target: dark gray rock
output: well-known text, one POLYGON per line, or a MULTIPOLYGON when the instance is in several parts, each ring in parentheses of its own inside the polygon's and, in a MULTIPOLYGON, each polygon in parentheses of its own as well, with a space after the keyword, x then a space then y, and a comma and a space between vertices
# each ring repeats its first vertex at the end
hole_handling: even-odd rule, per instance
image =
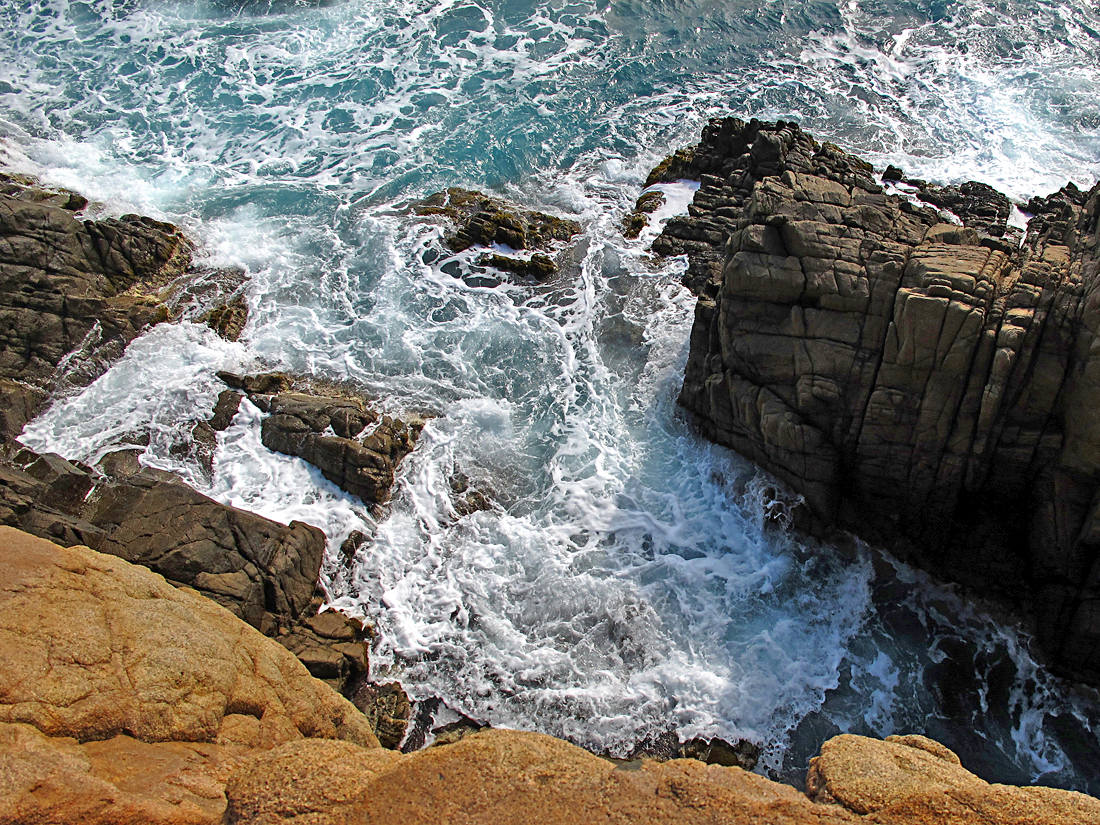
POLYGON ((710 122, 688 165, 702 183, 688 216, 670 221, 653 249, 690 256, 687 282, 699 295, 681 400, 704 435, 755 460, 806 497, 800 523, 818 532, 844 526, 947 578, 1009 602, 1031 620, 1041 644, 1058 668, 1075 675, 1100 680, 1100 416, 1100 345, 1100 186, 1085 194, 1071 187, 1028 205, 1035 216, 1021 248, 1004 225, 1008 199, 975 184, 924 191, 960 216, 964 226, 943 223, 935 209, 914 206, 878 187, 867 164, 788 125, 724 120, 710 122))

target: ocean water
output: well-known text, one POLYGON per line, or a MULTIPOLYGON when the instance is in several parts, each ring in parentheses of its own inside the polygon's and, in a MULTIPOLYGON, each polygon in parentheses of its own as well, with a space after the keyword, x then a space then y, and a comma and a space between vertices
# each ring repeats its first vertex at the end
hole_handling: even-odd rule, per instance
MULTIPOLYGON (((92 197, 94 215, 141 211, 185 226, 207 264, 245 268, 250 319, 240 343, 229 344, 190 322, 153 328, 95 383, 60 400, 23 433, 28 445, 92 463, 109 450, 140 443, 145 464, 173 471, 215 498, 280 520, 302 519, 324 528, 331 542, 323 582, 336 606, 366 616, 380 632, 371 664, 376 679, 399 679, 413 696, 497 726, 541 730, 614 755, 666 733, 752 739, 763 747, 760 771, 797 783, 822 740, 837 733, 928 733, 959 752, 965 765, 986 778, 1100 791, 1100 701, 1048 675, 1024 632, 858 541, 837 548, 804 541, 783 520, 790 496, 747 461, 698 439, 676 406, 694 301, 677 282, 685 262, 656 260, 646 250, 655 230, 627 242, 618 228, 652 166, 717 115, 796 120, 818 137, 939 183, 981 179, 1020 199, 1100 178, 1100 11, 1086 0, 726 1, 294 0, 10 0, 0 6, 0 161, 92 197), (219 441, 212 475, 178 451, 193 423, 206 418, 221 387, 213 373, 274 368, 355 383, 386 411, 427 420, 420 444, 402 468, 391 507, 373 515, 298 460, 269 453, 259 443, 260 412, 247 403, 219 441), (582 238, 562 254, 562 274, 544 285, 498 281, 477 268, 477 250, 454 255, 441 244, 445 226, 408 215, 408 203, 452 184, 477 188, 582 222, 582 238), (459 478, 486 497, 490 508, 463 515, 452 488, 459 478), (352 529, 372 536, 349 566, 337 550, 352 529)), ((667 215, 687 207, 691 187, 670 185, 667 215)))

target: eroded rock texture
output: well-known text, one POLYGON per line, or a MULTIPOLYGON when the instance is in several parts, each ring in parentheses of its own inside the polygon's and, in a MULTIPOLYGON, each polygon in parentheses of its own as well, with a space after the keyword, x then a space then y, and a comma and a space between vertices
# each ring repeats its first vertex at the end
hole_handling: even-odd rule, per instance
POLYGON ((840 736, 825 745, 807 780, 813 798, 744 770, 682 759, 662 763, 646 760, 618 766, 553 737, 520 731, 487 730, 465 736, 458 742, 401 756, 384 750, 365 751, 341 742, 297 741, 246 759, 229 779, 226 822, 233 825, 405 823, 409 825, 529 825, 608 825, 711 823, 717 825, 838 825, 843 822, 882 825, 1093 825, 1100 822, 1100 802, 1082 794, 1046 788, 1019 788, 989 784, 966 771, 952 752, 923 736, 893 737, 887 743, 856 736, 840 736))
POLYGON ((55 455, 42 455, 20 448, 0 466, 0 522, 68 546, 81 544, 150 568, 171 581, 191 587, 270 636, 297 623, 312 601, 325 546, 325 537, 321 530, 296 521, 288 526, 213 501, 169 475, 146 470, 108 480, 55 455))
MULTIPOLYGON (((325 478, 369 504, 379 505, 388 502, 398 463, 413 450, 423 425, 419 420, 405 421, 373 411, 363 398, 320 383, 303 380, 299 390, 291 378, 280 373, 242 376, 220 371, 219 377, 233 388, 243 391, 267 416, 261 424, 261 441, 268 449, 301 458, 317 467, 325 478)), ((236 409, 233 399, 223 393, 219 400, 219 407, 236 409)), ((212 427, 218 417, 216 409, 212 427)))
POLYGON ((85 355, 100 351, 113 357, 145 327, 167 317, 166 310, 157 299, 139 290, 139 286, 162 285, 183 273, 191 263, 191 245, 175 226, 135 215, 96 221, 82 221, 73 214, 87 205, 86 200, 72 193, 58 193, 32 186, 26 180, 4 175, 0 193, 0 376, 48 389, 61 360, 75 350, 85 355))
POLYGON ((148 742, 178 741, 266 747, 304 737, 341 738, 374 748, 378 743, 361 713, 329 688, 311 677, 293 655, 208 599, 171 585, 147 569, 83 547, 63 548, 5 526, 0 531, 0 722, 28 724, 47 736, 71 737, 79 741, 104 740, 123 734, 148 742))
POLYGON ((786 124, 744 123, 733 118, 710 122, 697 149, 674 156, 658 174, 702 181, 688 216, 671 221, 653 247, 661 253, 689 253, 688 284, 699 296, 681 403, 694 414, 704 435, 753 459, 803 494, 818 523, 849 527, 947 577, 1015 601, 1033 617, 1041 644, 1061 669, 1100 679, 1100 263, 1100 186, 1084 194, 1072 187, 1028 205, 1035 212, 1022 247, 1012 244, 1000 196, 973 184, 937 190, 940 202, 960 208, 968 225, 951 224, 939 211, 886 193, 875 181, 869 165, 786 124))

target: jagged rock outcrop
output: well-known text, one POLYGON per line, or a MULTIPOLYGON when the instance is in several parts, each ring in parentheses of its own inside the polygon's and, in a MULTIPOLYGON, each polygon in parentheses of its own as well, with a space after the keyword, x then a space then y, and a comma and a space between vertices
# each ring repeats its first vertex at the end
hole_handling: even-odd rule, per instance
MULTIPOLYGON (((575 221, 524 209, 476 191, 454 187, 432 195, 414 206, 414 213, 421 216, 444 216, 453 223, 455 229, 446 236, 445 242, 452 251, 459 252, 477 246, 501 245, 514 250, 551 250, 555 243, 567 242, 580 233, 581 226, 575 221)), ((540 281, 546 280, 557 272, 557 262, 547 254, 534 254, 527 257, 495 253, 479 256, 478 264, 540 281)))
POLYGON ((325 546, 323 531, 296 521, 287 526, 213 501, 167 474, 144 470, 112 479, 97 476, 91 470, 54 455, 39 455, 28 449, 17 449, 6 462, 0 462, 0 522, 65 545, 85 545, 145 566, 174 582, 188 586, 218 603, 269 636, 297 624, 313 598, 325 546))
POLYGON ((1005 204, 975 183, 938 191, 941 203, 961 208, 968 225, 957 225, 935 209, 883 191, 866 163, 828 144, 819 144, 793 124, 746 123, 731 118, 711 121, 698 148, 672 158, 660 175, 695 178, 702 182, 688 216, 670 221, 653 249, 690 255, 686 282, 699 296, 681 400, 706 436, 755 460, 803 494, 818 526, 840 524, 947 577, 1014 602, 1033 618, 1039 641, 1060 669, 1100 679, 1100 370, 1100 235, 1100 187, 1085 195, 1072 187, 1028 205, 1034 212, 1023 247, 1015 247, 1003 220, 1005 204))
POLYGON ((0 522, 66 546, 82 544, 151 569, 177 585, 188 587, 217 603, 293 652, 313 675, 339 692, 350 694, 365 680, 368 667, 368 630, 358 620, 333 611, 317 614, 323 603, 315 596, 326 541, 323 531, 297 521, 286 525, 210 500, 168 473, 142 468, 132 451, 110 455, 99 465, 105 476, 55 455, 39 455, 28 449, 15 447, 0 462, 0 522))
MULTIPOLYGON (((245 377, 221 371, 218 376, 235 389, 243 391, 267 416, 261 424, 261 441, 268 449, 301 458, 317 467, 325 478, 369 504, 381 505, 389 500, 397 466, 414 448, 423 425, 419 420, 405 421, 375 412, 363 398, 317 382, 301 381, 300 391, 289 391, 294 384, 291 378, 277 372, 245 377)), ((234 401, 223 394, 219 399, 219 407, 235 409, 234 401)))
POLYGON ((78 214, 88 206, 88 200, 73 192, 44 188, 28 176, 0 173, 0 373, 1 435, 14 436, 43 408, 56 386, 89 384, 148 326, 166 320, 184 318, 206 321, 225 337, 236 340, 248 315, 240 292, 245 278, 243 271, 192 268, 193 244, 176 226, 136 214, 99 220, 82 220, 78 214))
POLYGON ((61 360, 77 349, 86 355, 98 350, 114 356, 145 327, 167 317, 166 308, 155 298, 141 290, 141 286, 162 285, 183 273, 190 266, 192 245, 175 226, 134 215, 96 221, 81 221, 73 214, 88 205, 80 196, 40 189, 19 178, 6 176, 0 197, 0 376, 48 390, 61 360))
POLYGON ((709 766, 695 760, 646 761, 617 765, 550 736, 516 731, 488 730, 464 736, 459 742, 403 756, 383 751, 359 751, 341 742, 295 742, 248 759, 229 779, 226 822, 232 825, 274 825, 278 823, 341 825, 402 822, 408 825, 493 823, 497 825, 547 825, 712 823, 726 825, 798 825, 846 823, 889 825, 1090 825, 1100 822, 1100 802, 1080 794, 1050 789, 991 786, 963 769, 950 751, 923 737, 894 737, 892 743, 845 735, 827 743, 810 774, 818 804, 793 789, 735 767, 709 766))

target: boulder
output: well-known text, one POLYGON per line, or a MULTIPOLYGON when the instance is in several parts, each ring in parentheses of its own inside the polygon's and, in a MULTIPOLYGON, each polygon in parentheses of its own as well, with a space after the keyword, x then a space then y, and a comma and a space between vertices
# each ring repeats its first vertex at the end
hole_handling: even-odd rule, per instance
POLYGON ((581 231, 577 222, 523 209, 475 191, 452 187, 443 192, 436 193, 415 206, 415 213, 422 216, 443 215, 455 223, 455 231, 447 237, 447 244, 454 252, 462 251, 476 245, 487 246, 495 243, 517 249, 547 249, 554 242, 566 242, 581 231))
POLYGON ((884 192, 869 165, 828 144, 819 144, 793 124, 749 122, 729 118, 710 122, 686 169, 701 181, 689 215, 669 221, 654 250, 690 256, 685 282, 699 295, 681 399, 705 436, 754 460, 806 498, 799 524, 819 533, 840 525, 924 567, 1017 607, 1033 622, 1040 643, 1061 671, 1094 681, 1100 678, 1100 518, 1100 359, 1091 357, 1100 324, 1100 186, 1085 194, 1072 187, 1028 205, 1037 212, 1020 247, 1005 224, 1007 199, 979 184, 921 190, 960 213, 964 225, 946 222, 939 211, 884 192))
POLYGON ((682 759, 660 763, 647 760, 616 764, 546 735, 508 730, 482 730, 449 744, 406 755, 357 750, 342 742, 295 742, 247 758, 229 778, 227 824, 268 825, 286 822, 302 825, 342 825, 402 822, 408 825, 493 823, 497 825, 587 825, 591 823, 711 823, 727 825, 827 825, 864 822, 881 825, 1080 825, 1100 822, 1100 802, 1082 794, 1045 788, 1017 788, 988 784, 964 770, 946 748, 921 736, 893 737, 886 742, 845 735, 830 741, 813 764, 807 784, 813 798, 744 770, 682 759))
POLYGON ((840 807, 874 821, 902 825, 953 825, 957 823, 1080 825, 1100 822, 1100 800, 1081 794, 1043 787, 1015 787, 988 783, 965 770, 954 753, 933 740, 918 735, 890 736, 884 741, 843 734, 824 743, 820 756, 813 758, 807 777, 807 794, 812 800, 840 807))
POLYGON ((80 742, 107 740, 122 735, 148 742, 185 742, 266 747, 305 737, 339 738, 374 748, 378 742, 360 711, 325 685, 312 678, 292 654, 208 599, 171 585, 149 570, 83 547, 64 548, 7 527, 0 527, 0 722, 29 725, 50 737, 70 737, 80 742))
POLYGON ((454 744, 426 749, 406 756, 363 754, 353 761, 340 743, 288 745, 248 760, 231 776, 227 789, 227 824, 267 825, 280 822, 314 825, 403 822, 408 825, 493 823, 497 825, 587 825, 591 823, 723 823, 773 823, 777 825, 851 823, 858 818, 836 806, 814 805, 798 791, 736 768, 705 765, 695 760, 633 763, 623 768, 560 740, 540 734, 489 729, 466 736, 454 744), (317 767, 305 770, 303 762, 317 767))
MULTIPOLYGON (((319 384, 309 384, 301 392, 288 392, 290 381, 270 386, 276 393, 269 395, 262 390, 270 388, 263 376, 229 376, 232 385, 245 389, 251 399, 268 415, 261 424, 261 441, 268 449, 301 458, 317 467, 325 478, 369 504, 379 505, 388 501, 397 465, 414 447, 423 425, 420 421, 407 422, 374 412, 363 399, 319 384)), ((228 374, 220 373, 224 381, 228 374)))

